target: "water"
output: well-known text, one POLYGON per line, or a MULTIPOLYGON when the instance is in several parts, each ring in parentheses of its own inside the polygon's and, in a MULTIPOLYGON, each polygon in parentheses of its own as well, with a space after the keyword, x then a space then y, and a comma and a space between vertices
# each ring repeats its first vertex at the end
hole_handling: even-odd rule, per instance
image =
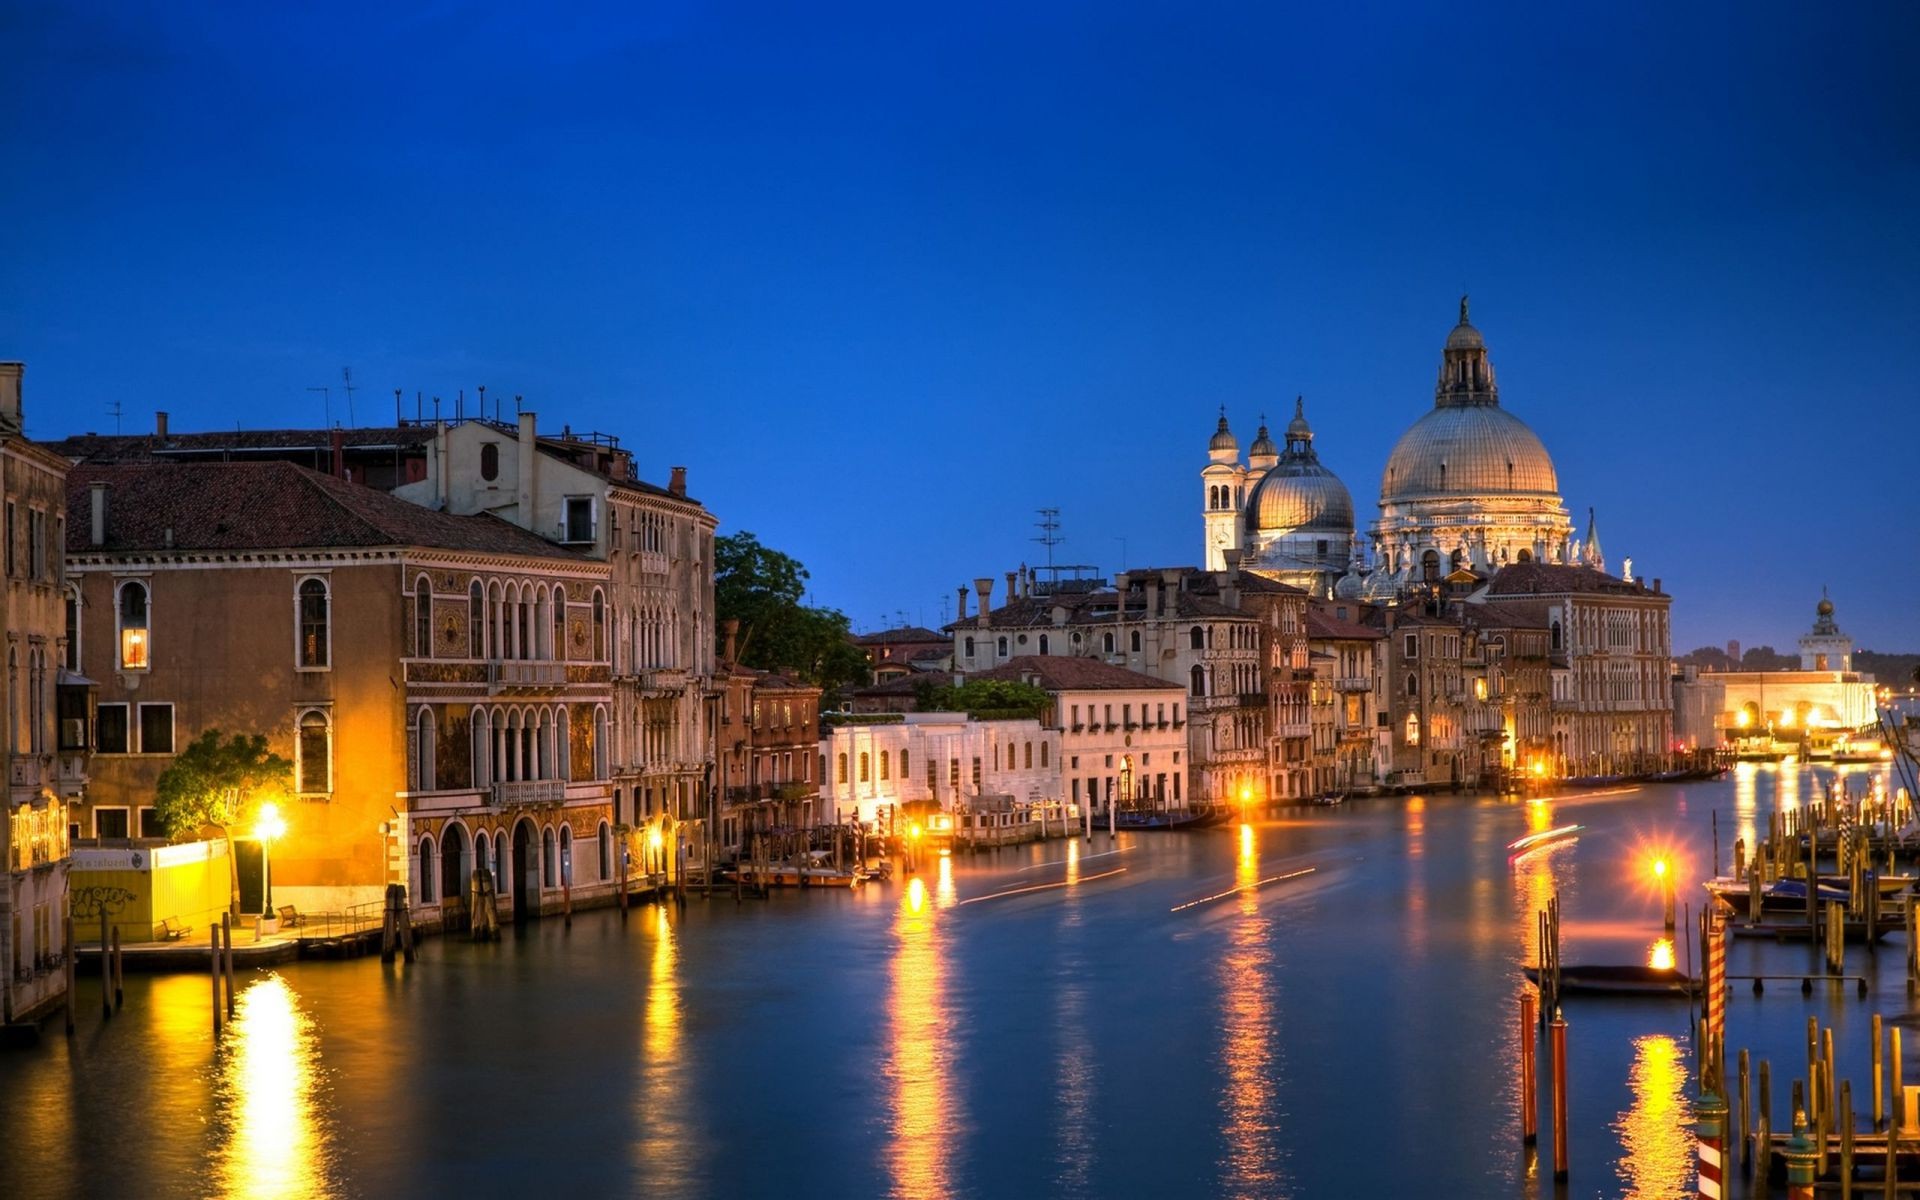
MULTIPOLYGON (((1721 782, 1578 794, 1534 804, 1455 796, 1376 801, 1198 834, 1120 836, 943 860, 917 882, 747 901, 691 899, 684 913, 653 906, 536 924, 496 945, 428 939, 414 964, 299 963, 245 977, 238 1021, 214 1050, 204 976, 129 977, 125 1012, 102 1024, 96 985, 81 984, 79 1035, 0 1055, 0 1196, 525 1194, 557 1185, 582 1196, 1552 1196, 1519 1135, 1517 1004, 1539 907, 1560 891, 1567 963, 1644 961, 1664 951, 1653 854, 1673 857, 1683 903, 1696 906, 1711 860, 1709 811, 1718 811, 1722 858, 1780 802, 1802 804, 1815 785, 1805 770, 1746 767, 1721 782), (1573 822, 1589 827, 1580 840, 1509 864, 1504 846, 1523 832, 1573 822)), ((1685 1003, 1570 1000, 1571 1196, 1673 1196, 1691 1184, 1692 1037, 1685 1003)), ((1841 1071, 1867 1106, 1867 1014, 1907 1010, 1899 941, 1876 957, 1850 949, 1848 969, 1876 976, 1871 1000, 1776 986, 1761 998, 1735 990, 1728 1040, 1775 1062, 1775 1107, 1782 1110, 1809 1013, 1835 1025, 1841 1071)), ((1808 949, 1735 942, 1729 971, 1806 969, 1808 949)))

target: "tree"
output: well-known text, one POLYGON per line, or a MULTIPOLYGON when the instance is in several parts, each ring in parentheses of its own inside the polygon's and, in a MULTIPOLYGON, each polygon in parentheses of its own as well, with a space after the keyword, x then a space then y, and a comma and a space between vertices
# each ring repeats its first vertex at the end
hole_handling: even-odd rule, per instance
POLYGON ((936 711, 964 712, 977 717, 1038 717, 1046 711, 1052 699, 1044 689, 1016 680, 988 679, 973 679, 956 686, 952 685, 932 690, 930 709, 936 711))
POLYGON ((735 652, 739 664, 788 673, 831 694, 846 686, 867 682, 871 671, 864 654, 850 642, 850 621, 840 610, 803 604, 808 571, 797 559, 762 545, 751 532, 743 532, 715 539, 715 619, 741 622, 735 652))
POLYGON ((292 791, 292 762, 268 750, 265 736, 237 734, 225 738, 219 729, 209 729, 189 744, 161 774, 156 784, 155 816, 169 837, 178 838, 210 829, 218 830, 227 841, 233 911, 238 912, 238 878, 233 841, 233 826, 256 816, 260 803, 292 791))

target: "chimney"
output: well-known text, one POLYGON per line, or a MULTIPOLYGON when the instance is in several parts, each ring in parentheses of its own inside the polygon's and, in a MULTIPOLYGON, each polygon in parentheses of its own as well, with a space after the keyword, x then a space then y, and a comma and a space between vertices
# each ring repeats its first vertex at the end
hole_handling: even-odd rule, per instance
POLYGON ((1653 582, 1652 589, 1655 594, 1661 594, 1662 590, 1662 579, 1656 576, 1653 582))
POLYGON ((979 577, 974 580, 974 586, 979 602, 979 618, 980 628, 985 629, 989 627, 991 607, 990 600, 993 583, 992 577, 979 577))
POLYGON ((965 622, 968 617, 968 603, 969 591, 964 585, 957 589, 957 622, 965 622))
POLYGON ((90 486, 91 511, 90 542, 93 547, 105 546, 106 538, 107 506, 107 484, 103 481, 95 481, 90 486))
POLYGON ((15 432, 23 431, 22 387, 24 370, 24 362, 0 362, 0 427, 15 432))
POLYGON ((446 422, 437 416, 430 468, 436 481, 436 496, 438 509, 444 512, 450 510, 450 483, 448 475, 447 433, 448 429, 446 422))
POLYGON ((678 497, 684 497, 686 493, 686 466, 673 466, 670 471, 670 478, 668 489, 671 494, 678 497))
POLYGON ((1056 603, 1051 607, 1051 622, 1056 627, 1062 627, 1066 624, 1069 613, 1068 609, 1062 604, 1056 603))
MULTIPOLYGON (((331 454, 331 474, 337 478, 346 478, 344 447, 344 429, 336 428, 330 432, 331 454)), ((164 434, 164 413, 161 423, 163 436, 164 434)))
POLYGON ((516 468, 517 488, 517 524, 526 529, 533 530, 535 521, 535 505, 537 492, 538 453, 536 441, 536 412, 523 410, 518 417, 518 460, 516 468))
POLYGON ((1242 552, 1235 548, 1229 548, 1223 551, 1225 570, 1220 589, 1222 603, 1232 608, 1239 609, 1239 568, 1242 552))
POLYGON ((169 436, 168 429, 168 413, 164 410, 156 412, 156 436, 163 440, 169 436))
POLYGON ((1145 575, 1144 581, 1146 602, 1143 617, 1149 620, 1159 616, 1161 602, 1159 577, 1155 574, 1150 572, 1145 575))
POLYGON ((1007 572, 1005 576, 1007 587, 1007 602, 1012 603, 1019 595, 1017 588, 1018 572, 1007 572))
POLYGON ((1180 572, 1175 567, 1161 570, 1160 579, 1162 589, 1161 600, 1162 607, 1159 616, 1177 616, 1177 595, 1180 585, 1180 572))
POLYGON ((723 622, 725 640, 724 659, 727 663, 732 664, 736 662, 737 637, 740 623, 738 619, 730 619, 723 622))

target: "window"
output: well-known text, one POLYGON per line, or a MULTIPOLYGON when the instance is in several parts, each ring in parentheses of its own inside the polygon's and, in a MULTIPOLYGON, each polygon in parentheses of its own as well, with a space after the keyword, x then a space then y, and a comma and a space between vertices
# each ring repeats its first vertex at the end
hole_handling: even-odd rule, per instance
POLYGON ((427 576, 423 574, 416 579, 414 591, 414 628, 413 649, 416 657, 425 658, 432 656, 432 610, 431 585, 427 576))
POLYGON ((557 886, 558 870, 556 839, 553 830, 549 827, 542 832, 543 863, 542 886, 548 889, 557 886))
POLYGON ((68 589, 65 602, 65 627, 66 639, 64 662, 66 669, 76 674, 80 673, 81 647, 80 642, 81 625, 80 620, 81 602, 78 587, 68 589))
POLYGON ((143 703, 138 705, 139 715, 139 739, 138 752, 144 754, 170 754, 174 752, 174 705, 170 703, 143 703))
POLYGON ((559 660, 566 660, 566 611, 567 603, 566 594, 563 587, 556 586, 553 593, 553 611, 552 658, 559 660))
POLYGON ((964 639, 964 656, 970 659, 975 655, 975 639, 970 636, 964 639))
POLYGON ((1130 639, 1130 648, 1132 652, 1137 653, 1141 651, 1142 647, 1142 637, 1140 631, 1136 630, 1131 632, 1130 639))
POLYGON ((136 581, 128 581, 121 586, 117 608, 120 646, 120 670, 147 670, 150 665, 150 627, 149 595, 146 584, 136 581))
POLYGON ((1204 648, 1204 637, 1201 627, 1195 626, 1190 631, 1190 648, 1194 650, 1200 650, 1204 648))
POLYGON ((594 645, 594 661, 606 661, 606 625, 604 596, 597 590, 593 593, 592 604, 592 614, 594 645))
POLYGON ((435 763, 437 751, 437 732, 432 710, 429 706, 421 706, 416 718, 416 763, 414 790, 424 792, 434 790, 436 785, 435 763))
POLYGON ((899 768, 900 776, 904 779, 908 778, 910 773, 909 754, 907 750, 904 749, 899 752, 899 768))
POLYGON ((298 666, 303 669, 327 668, 330 664, 329 629, 330 599, 326 582, 318 578, 308 578, 300 583, 297 590, 298 648, 298 666))
POLYGON ((1404 641, 1404 657, 1411 659, 1418 657, 1418 636, 1413 634, 1407 634, 1404 641))
POLYGON ((475 579, 470 584, 468 596, 468 642, 469 658, 480 659, 485 657, 484 635, 485 623, 485 603, 483 589, 479 580, 475 579))
POLYGON ((16 573, 16 554, 17 510, 14 502, 8 501, 5 507, 6 542, 5 555, 5 573, 10 577, 16 573))
POLYGON ((861 752, 859 756, 859 782, 864 783, 869 782, 870 776, 870 758, 868 752, 861 752))
POLYGON ((142 806, 137 811, 139 830, 139 837, 144 838, 162 838, 166 836, 164 829, 157 817, 155 809, 151 806, 142 806))
POLYGON ((1033 768, 1033 744, 1031 741, 1024 743, 1024 753, 1023 757, 1025 769, 1030 770, 1033 768))
POLYGON ((848 757, 846 753, 840 753, 837 757, 837 767, 836 782, 842 784, 848 783, 848 757))
POLYGON ((1049 646, 1048 635, 1042 634, 1038 636, 1038 653, 1046 656, 1049 652, 1049 646))
POLYGON ((1048 768, 1050 759, 1049 744, 1043 741, 1040 746, 1040 764, 1043 769, 1048 768))
POLYGON ((997 652, 999 656, 1004 657, 1008 656, 1008 639, 1003 636, 997 639, 997 652))
POLYGON ((599 878, 603 880, 613 878, 612 855, 612 842, 609 828, 603 821, 598 828, 598 844, 597 853, 599 878))
POLYGON ((129 835, 129 810, 125 807, 95 807, 94 812, 94 837, 102 839, 126 839, 129 835))
POLYGON ((569 497, 565 499, 564 542, 590 542, 594 540, 594 507, 592 497, 569 497))
POLYGON ((103 754, 121 754, 130 753, 129 731, 129 706, 125 703, 102 703, 97 706, 96 721, 96 751, 103 754))
POLYGON ((296 744, 298 791, 303 794, 322 794, 330 791, 330 725, 327 715, 319 710, 308 710, 298 719, 296 744))
POLYGON ((29 551, 29 573, 31 578, 38 579, 45 578, 47 571, 46 516, 42 510, 30 510, 28 515, 29 551))
POLYGON ((418 890, 421 903, 430 904, 435 901, 434 889, 436 880, 436 858, 433 840, 430 836, 421 838, 418 850, 419 866, 418 873, 419 883, 418 890))
POLYGON ((493 441, 482 444, 480 455, 480 472, 483 480, 490 481, 497 480, 499 473, 499 445, 493 441))
POLYGON ((1103 652, 1108 653, 1114 652, 1115 648, 1115 641, 1114 636, 1111 632, 1103 633, 1103 652))
POLYGON ((1203 667, 1197 664, 1190 669, 1190 684, 1191 694, 1196 697, 1204 697, 1206 693, 1205 686, 1205 673, 1203 667))
POLYGON ((879 756, 879 777, 881 781, 887 781, 890 777, 890 771, 889 752, 882 750, 879 756))

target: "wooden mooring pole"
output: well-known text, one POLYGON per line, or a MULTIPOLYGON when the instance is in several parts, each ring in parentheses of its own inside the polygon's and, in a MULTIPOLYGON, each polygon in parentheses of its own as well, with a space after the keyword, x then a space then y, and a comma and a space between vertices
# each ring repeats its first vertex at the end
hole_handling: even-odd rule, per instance
POLYGON ((1568 1095, 1566 1037, 1566 1022, 1556 1006, 1550 1026, 1550 1063, 1552 1076, 1554 1180, 1564 1182, 1568 1177, 1568 1147, 1567 1104, 1568 1095))
POLYGON ((71 914, 63 918, 64 949, 63 966, 65 985, 65 1002, 64 1006, 65 1030, 68 1035, 74 1034, 76 1030, 74 1007, 74 995, 76 988, 76 970, 77 948, 74 938, 74 922, 71 914))
POLYGON ((235 955, 232 931, 232 919, 230 913, 222 913, 222 940, 224 945, 223 962, 226 987, 226 1010, 229 1020, 235 1015, 237 1001, 234 977, 235 955))
POLYGON ((211 989, 213 1033, 217 1038, 221 1031, 223 1018, 220 991, 220 932, 218 927, 212 927, 209 932, 210 944, 210 957, 209 961, 211 989))
POLYGON ((116 1012, 124 1006, 124 964, 120 931, 116 927, 112 932, 112 959, 113 1005, 116 1012))
POLYGON ((1536 1058, 1538 1033, 1536 1027, 1536 995, 1530 991, 1523 991, 1520 1001, 1520 1019, 1519 1032, 1521 1067, 1521 1101, 1523 1146, 1534 1146, 1537 1142, 1537 1125, 1536 1058))

